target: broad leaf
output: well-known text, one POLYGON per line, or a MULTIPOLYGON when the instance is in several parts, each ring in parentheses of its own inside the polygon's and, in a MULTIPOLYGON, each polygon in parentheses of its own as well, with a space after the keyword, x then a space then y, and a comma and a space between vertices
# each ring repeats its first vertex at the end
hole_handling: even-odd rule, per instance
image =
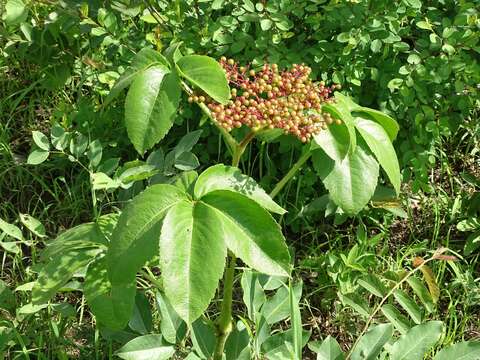
POLYGON ((253 271, 247 269, 242 273, 241 284, 243 292, 243 301, 247 308, 248 317, 253 321, 257 320, 256 319, 256 315, 266 300, 265 294, 260 284, 259 279, 259 274, 253 271))
POLYGON ((77 226, 66 231, 57 236, 54 240, 47 242, 46 247, 41 254, 42 259, 46 262, 51 258, 54 258, 60 256, 65 252, 75 249, 99 247, 102 248, 106 248, 107 240, 102 232, 100 227, 95 223, 86 223, 77 226))
POLYGON ((355 214, 364 208, 375 192, 379 170, 378 164, 374 157, 365 149, 363 144, 359 143, 354 153, 349 153, 347 157, 340 162, 335 162, 332 166, 332 162, 321 149, 315 151, 313 157, 314 165, 329 193, 331 199, 347 213, 351 214, 355 214))
POLYGON ((440 321, 429 321, 429 322, 413 327, 407 334, 400 337, 393 345, 390 350, 390 360, 423 360, 426 352, 440 339, 443 329, 443 323, 440 321))
POLYGON ((113 232, 107 255, 109 277, 113 285, 124 284, 128 284, 135 280, 136 273, 146 262, 158 254, 158 241, 163 219, 168 210, 177 203, 187 198, 181 190, 174 186, 163 184, 159 184, 150 187, 132 200, 123 211, 113 232))
POLYGON ((353 351, 351 355, 351 360, 375 360, 380 353, 383 347, 391 338, 393 334, 393 328, 391 324, 381 324, 376 326, 369 329, 362 337, 353 351))
POLYGON ((222 237, 230 250, 250 267, 260 272, 271 275, 283 275, 288 276, 290 272, 290 255, 279 226, 267 211, 251 199, 241 194, 226 190, 217 190, 204 195, 201 199, 217 216, 222 233, 222 237))
POLYGON ((480 341, 465 341, 452 345, 443 349, 437 353, 433 360, 478 360, 480 357, 480 341))
POLYGON ((402 290, 398 289, 393 294, 396 300, 401 306, 410 316, 416 324, 420 324, 422 322, 423 316, 422 312, 419 306, 402 290))
POLYGON ((334 338, 329 335, 322 342, 319 346, 313 343, 309 343, 309 348, 317 354, 316 360, 344 360, 345 357, 338 343, 335 338, 334 338))
POLYGON ((401 334, 406 334, 410 330, 411 326, 409 320, 402 314, 400 312, 396 307, 390 304, 386 304, 381 307, 381 310, 384 315, 401 334))
MULTIPOLYGON (((275 294, 266 301, 261 310, 261 314, 265 317, 266 322, 269 324, 274 324, 285 319, 291 315, 290 308, 289 291, 287 287, 281 287, 275 294)), ((293 289, 293 293, 296 299, 300 299, 302 292, 302 283, 297 283, 293 289)))
POLYGON ((230 92, 225 72, 218 62, 209 57, 200 55, 190 55, 182 57, 178 60, 177 65, 180 71, 180 74, 219 103, 226 104, 230 98, 230 92))
POLYGON ((161 345, 161 335, 152 334, 138 337, 130 341, 118 350, 115 354, 119 357, 126 360, 166 360, 171 358, 175 352, 174 346, 165 346, 161 345))
POLYGON ((204 312, 214 295, 225 266, 226 248, 224 241, 223 221, 215 210, 201 202, 180 201, 168 211, 163 223, 160 240, 160 262, 166 295, 173 307, 182 319, 189 324, 195 320, 204 312))
POLYGON ((147 297, 141 292, 137 292, 135 299, 135 304, 133 308, 133 312, 128 324, 129 328, 137 332, 144 335, 148 333, 152 330, 152 315, 149 301, 147 297))
POLYGON ((395 189, 398 195, 400 191, 400 182, 401 182, 399 165, 395 150, 385 130, 377 123, 373 121, 357 117, 355 120, 355 126, 377 159, 379 163, 385 171, 395 189))
POLYGON ((388 135, 391 141, 395 140, 399 130, 399 125, 394 119, 382 112, 377 110, 365 107, 361 107, 355 110, 363 115, 366 115, 376 122, 381 125, 388 135))
POLYGON ((138 74, 145 70, 149 67, 155 65, 162 65, 168 68, 169 65, 167 60, 158 52, 152 49, 148 48, 144 48, 137 53, 134 58, 131 65, 120 77, 116 82, 112 88, 107 96, 103 105, 105 106, 121 93, 122 90, 126 88, 131 84, 138 74))
POLYGON ((212 354, 213 354, 216 342, 215 332, 215 328, 211 323, 207 323, 204 319, 200 318, 191 324, 191 338, 195 351, 204 359, 210 359, 212 354))
POLYGON ((12 224, 8 223, 1 219, 0 220, 0 231, 4 232, 5 233, 9 236, 15 239, 22 241, 23 239, 22 231, 16 226, 12 224))
POLYGON ((255 180, 248 176, 241 173, 239 169, 235 167, 227 166, 222 164, 218 164, 210 167, 203 172, 199 177, 196 183, 194 191, 195 196, 198 200, 203 196, 215 190, 229 190, 241 193, 253 200, 269 211, 280 214, 284 214, 286 211, 273 201, 269 195, 257 184, 255 180))
POLYGON ((168 68, 158 65, 156 65, 148 68, 136 76, 128 92, 125 103, 125 118, 128 135, 137 152, 142 155, 164 137, 173 124, 173 116, 175 115, 180 99, 181 91, 178 78, 175 73, 169 72, 168 68))
POLYGON ((324 152, 334 161, 341 161, 347 156, 349 148, 350 137, 348 129, 344 123, 338 125, 334 123, 314 136, 314 140, 317 145, 321 147, 324 152))
POLYGON ((170 343, 173 344, 179 343, 185 337, 187 329, 186 323, 181 319, 175 311, 166 297, 159 292, 156 295, 156 302, 161 314, 161 320, 160 325, 161 333, 164 339, 170 343))
POLYGON ((245 325, 242 321, 238 321, 236 325, 228 337, 225 346, 225 351, 226 359, 247 360, 251 360, 250 354, 250 350, 248 347, 250 338, 249 333, 245 325))
POLYGON ((107 272, 107 263, 105 257, 102 257, 89 264, 85 277, 84 286, 83 290, 88 304, 98 323, 111 329, 122 329, 129 320, 134 306, 136 287, 135 280, 128 284, 123 284, 112 287, 107 272))
POLYGON ((26 214, 20 214, 20 220, 25 227, 34 234, 39 237, 44 237, 46 236, 46 232, 45 228, 40 221, 30 215, 26 214))
POLYGON ((35 305, 46 303, 54 296, 59 289, 71 279, 76 272, 87 265, 101 250, 97 248, 92 248, 88 249, 75 249, 64 252, 59 256, 52 258, 48 263, 44 265, 40 272, 37 280, 32 290, 32 303, 35 305))

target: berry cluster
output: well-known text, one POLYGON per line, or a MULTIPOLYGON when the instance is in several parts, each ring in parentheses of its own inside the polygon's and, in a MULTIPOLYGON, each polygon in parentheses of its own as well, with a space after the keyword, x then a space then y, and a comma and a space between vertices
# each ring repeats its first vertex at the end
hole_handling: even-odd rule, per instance
POLYGON ((291 134, 298 137, 302 142, 306 142, 314 135, 335 121, 341 122, 332 118, 330 114, 322 111, 322 104, 332 102, 331 94, 339 85, 328 87, 323 82, 313 83, 309 77, 311 70, 308 66, 294 64, 290 70, 280 71, 276 64, 266 64, 257 72, 246 67, 240 66, 232 59, 222 57, 220 63, 225 70, 231 89, 232 98, 227 105, 219 104, 207 97, 194 95, 189 98, 190 102, 205 102, 217 123, 228 131, 245 125, 256 130, 264 128, 272 129, 277 128, 282 129, 287 134, 291 134))

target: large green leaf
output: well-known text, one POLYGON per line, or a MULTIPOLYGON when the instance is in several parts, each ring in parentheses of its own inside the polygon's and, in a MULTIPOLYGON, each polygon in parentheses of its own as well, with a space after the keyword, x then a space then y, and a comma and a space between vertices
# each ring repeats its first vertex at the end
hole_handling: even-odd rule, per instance
POLYGON ((381 125, 387 133, 391 141, 395 140, 396 137, 399 130, 399 126, 397 122, 392 118, 386 114, 378 110, 365 107, 359 105, 354 102, 350 97, 346 96, 339 92, 335 92, 335 98, 341 100, 347 107, 349 112, 351 112, 355 114, 359 113, 363 115, 363 117, 367 116, 381 125))
POLYGON ((356 214, 366 205, 373 195, 377 184, 377 180, 379 172, 379 166, 374 156, 370 154, 363 143, 359 143, 354 152, 348 154, 342 161, 333 162, 322 150, 315 150, 312 158, 316 169, 329 193, 331 199, 347 213, 352 214, 356 214))
POLYGON ((323 340, 321 344, 317 346, 317 344, 313 343, 309 343, 309 348, 317 354, 316 360, 344 360, 345 356, 342 351, 338 343, 334 337, 329 336, 323 340))
POLYGON ((3 19, 7 25, 12 25, 20 23, 26 20, 28 13, 25 3, 21 0, 8 0, 5 4, 5 12, 2 16, 2 20, 3 19))
POLYGON ((149 67, 155 65, 161 65, 168 67, 169 65, 167 60, 158 52, 149 48, 144 48, 137 53, 134 58, 131 65, 120 77, 116 82, 110 91, 105 100, 104 105, 105 106, 121 93, 122 90, 128 87, 132 83, 136 76, 149 67))
POLYGON ((361 107, 355 110, 363 115, 366 115, 376 122, 381 125, 388 135, 391 141, 395 140, 399 130, 399 125, 394 119, 382 112, 377 110, 365 107, 361 107))
POLYGON ((62 286, 66 284, 73 276, 77 271, 84 267, 95 258, 95 257, 101 250, 98 248, 81 248, 79 249, 67 250, 59 256, 53 257, 42 268, 32 290, 32 303, 36 305, 48 302, 62 286))
POLYGON ((205 195, 200 199, 217 215, 224 240, 229 249, 249 266, 260 272, 271 275, 290 275, 290 259, 289 252, 279 226, 267 211, 250 198, 238 193, 226 190, 216 190, 205 195))
POLYGON ((165 136, 173 124, 173 116, 175 115, 180 99, 181 91, 178 77, 174 72, 170 72, 165 66, 156 65, 148 68, 136 76, 128 92, 125 103, 125 117, 127 132, 132 143, 139 154, 143 155, 145 151, 152 147, 165 136))
POLYGON ((385 130, 376 122, 359 117, 355 117, 355 126, 369 147, 386 173, 398 194, 400 190, 400 182, 401 182, 399 165, 395 150, 385 130))
POLYGON ((112 286, 108 277, 106 257, 100 257, 93 262, 89 264, 85 278, 83 291, 89 306, 95 316, 98 323, 111 329, 122 329, 129 320, 133 309, 135 299, 136 285, 135 281, 125 284, 112 286))
POLYGON ((118 350, 115 354, 119 357, 126 360, 166 360, 171 358, 175 352, 174 346, 162 346, 161 335, 155 334, 151 334, 138 337, 130 341, 118 350))
POLYGON ((381 324, 369 329, 362 337, 355 348, 351 355, 351 360, 373 360, 377 358, 381 351, 383 347, 391 338, 393 334, 393 326, 390 324, 381 324))
POLYGON ((180 71, 180 74, 193 84, 201 89, 219 103, 226 104, 230 98, 230 92, 225 72, 218 62, 208 56, 196 55, 183 56, 178 60, 177 65, 180 71))
POLYGON ((158 241, 161 229, 162 220, 169 209, 180 201, 186 199, 186 195, 181 190, 174 186, 163 184, 159 184, 150 187, 132 200, 123 211, 113 232, 107 255, 109 277, 113 285, 124 284, 128 284, 135 280, 136 273, 146 262, 158 254, 158 241))
POLYGON ((270 196, 257 184, 255 180, 248 176, 241 173, 239 169, 235 167, 227 166, 222 164, 218 164, 207 169, 200 175, 196 182, 194 192, 196 198, 199 199, 206 194, 216 190, 229 190, 238 192, 250 198, 269 211, 280 214, 284 214, 286 211, 272 200, 270 196))
POLYGON ((413 327, 407 334, 400 337, 393 345, 390 350, 390 360, 423 360, 425 354, 439 339, 442 333, 443 327, 443 323, 440 321, 429 321, 429 322, 413 327))
POLYGON ((214 295, 225 266, 226 250, 223 231, 222 220, 216 211, 202 202, 181 201, 172 207, 168 212, 163 222, 160 240, 160 261, 166 296, 180 317, 190 324, 204 312, 214 295))
POLYGON ((106 248, 107 244, 107 240, 98 225, 94 223, 85 223, 72 228, 60 234, 54 240, 47 242, 46 246, 41 255, 45 262, 48 262, 50 258, 54 258, 60 256, 65 252, 75 249, 98 247, 102 248, 106 248))
MULTIPOLYGON (((333 160, 340 161, 344 159, 348 153, 349 148, 350 138, 349 131, 347 127, 344 123, 338 125, 334 123, 326 129, 321 131, 314 136, 314 140, 317 145, 321 147, 326 154, 333 160)), ((337 116, 341 116, 340 114, 337 116)))
POLYGON ((438 352, 434 358, 434 360, 476 360, 480 359, 480 341, 464 341, 445 348, 438 352))

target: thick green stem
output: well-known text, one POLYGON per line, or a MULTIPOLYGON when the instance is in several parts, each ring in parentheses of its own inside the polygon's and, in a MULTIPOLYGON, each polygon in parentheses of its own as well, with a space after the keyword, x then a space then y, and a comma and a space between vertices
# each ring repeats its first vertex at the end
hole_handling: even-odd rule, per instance
POLYGON ((297 161, 284 177, 280 180, 270 194, 270 197, 273 198, 279 193, 288 182, 311 156, 311 151, 306 151, 297 161))
POLYGON ((224 279, 223 298, 221 312, 216 324, 217 336, 213 360, 222 360, 225 344, 228 337, 232 330, 232 299, 234 275, 236 260, 236 256, 232 255, 231 256, 230 262, 225 272, 224 279))

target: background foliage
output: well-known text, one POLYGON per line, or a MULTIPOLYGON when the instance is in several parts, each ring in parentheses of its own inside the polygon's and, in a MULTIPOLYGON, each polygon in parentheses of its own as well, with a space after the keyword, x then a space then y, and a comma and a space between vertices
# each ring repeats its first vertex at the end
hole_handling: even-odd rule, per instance
MULTIPOLYGON (((394 276, 410 265, 413 257, 445 245, 458 253, 459 261, 431 264, 441 293, 435 306, 417 300, 419 309, 405 306, 395 297, 404 315, 446 322, 443 345, 480 336, 478 268, 480 194, 479 133, 480 85, 480 14, 474 1, 434 1, 402 0, 394 7, 381 0, 361 1, 227 1, 72 1, 46 2, 11 0, 1 3, 0 52, 0 218, 21 228, 21 233, 15 237, 1 226, 2 284, 15 291, 17 336, 0 323, 0 348, 10 356, 44 353, 46 357, 60 352, 86 358, 112 352, 128 339, 130 334, 99 335, 74 281, 48 310, 31 309, 27 284, 37 278, 38 249, 62 230, 92 219, 92 212, 107 213, 144 188, 142 177, 152 169, 144 168, 133 176, 127 170, 138 166, 136 152, 128 140, 124 122, 124 93, 113 100, 106 96, 140 49, 147 46, 164 51, 179 43, 183 52, 232 57, 242 63, 278 62, 280 68, 296 62, 311 65, 314 77, 338 83, 361 105, 383 110, 400 122, 400 132, 395 144, 403 175, 403 195, 399 201, 381 190, 362 214, 351 219, 328 206, 323 186, 310 166, 292 180, 278 202, 290 212, 281 219, 295 257, 297 275, 303 278, 302 321, 316 337, 335 336, 345 350, 352 344, 359 325, 365 321, 360 310, 375 303, 363 282, 370 272, 394 276), (92 204, 89 173, 81 167, 102 166, 104 172, 122 182, 108 187, 101 178, 95 183, 107 189, 92 204), (47 152, 41 134, 49 134, 57 144, 72 139, 72 145, 47 152), (101 148, 102 165, 95 158, 95 149, 101 148), (80 156, 88 146, 90 156, 80 156)), ((286 136, 271 142, 256 142, 241 166, 244 172, 258 179, 267 190, 288 171, 301 150, 300 142, 286 136)), ((197 142, 188 151, 187 161, 176 163, 157 176, 170 176, 188 168, 203 168, 226 159, 227 151, 215 129, 205 124, 197 142)), ((204 122, 197 107, 182 104, 171 131, 156 150, 168 155, 185 132, 204 122)))

